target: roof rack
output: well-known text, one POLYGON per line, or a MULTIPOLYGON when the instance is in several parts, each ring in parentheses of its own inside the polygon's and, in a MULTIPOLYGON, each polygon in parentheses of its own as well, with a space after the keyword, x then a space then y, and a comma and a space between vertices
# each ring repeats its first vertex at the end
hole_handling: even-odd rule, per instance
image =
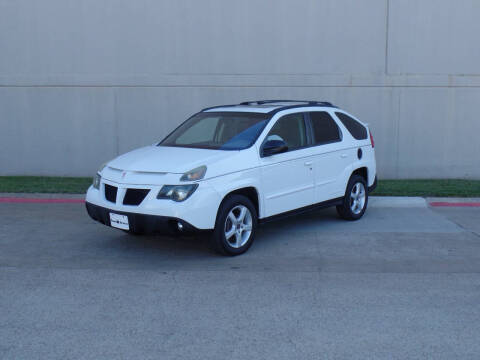
POLYGON ((309 105, 331 106, 334 106, 329 102, 320 101, 304 100, 260 100, 258 101, 248 101, 240 103, 239 105, 261 105, 275 103, 306 103, 309 105))
POLYGON ((280 111, 285 110, 292 108, 297 108, 308 106, 336 107, 336 106, 329 102, 322 101, 300 100, 260 100, 256 101, 250 101, 242 102, 238 104, 226 105, 215 106, 202 109, 201 112, 214 109, 218 109, 226 107, 246 106, 265 105, 279 103, 290 103, 293 105, 278 105, 278 107, 270 111, 269 114, 274 114, 280 111))

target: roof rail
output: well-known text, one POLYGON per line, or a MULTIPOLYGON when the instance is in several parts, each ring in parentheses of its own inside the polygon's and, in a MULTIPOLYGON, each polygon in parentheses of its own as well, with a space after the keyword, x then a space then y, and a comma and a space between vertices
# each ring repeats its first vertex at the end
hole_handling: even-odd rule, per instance
POLYGON ((209 107, 202 109, 201 112, 216 109, 220 109, 226 107, 246 106, 265 105, 277 103, 293 103, 290 105, 277 105, 279 106, 268 113, 272 114, 281 111, 293 108, 297 108, 304 107, 309 105, 313 106, 332 107, 337 107, 329 102, 322 101, 300 100, 260 100, 258 101, 251 101, 241 102, 240 104, 224 105, 209 107))
POLYGON ((273 103, 306 103, 310 105, 330 106, 334 106, 329 102, 322 101, 302 100, 260 100, 258 101, 248 101, 240 103, 239 105, 261 105, 273 103))
POLYGON ((229 107, 233 107, 238 106, 237 104, 233 104, 231 105, 221 105, 209 107, 202 109, 201 112, 214 109, 218 108, 229 107))

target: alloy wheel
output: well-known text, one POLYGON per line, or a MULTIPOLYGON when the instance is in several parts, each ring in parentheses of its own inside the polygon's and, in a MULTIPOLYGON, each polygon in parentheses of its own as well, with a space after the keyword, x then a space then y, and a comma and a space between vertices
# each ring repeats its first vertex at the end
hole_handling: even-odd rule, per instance
POLYGON ((350 208, 352 212, 356 215, 360 214, 362 211, 365 205, 366 199, 366 193, 364 185, 360 182, 356 182, 352 188, 352 190, 350 196, 350 208))
POLYGON ((240 248, 245 245, 248 241, 251 235, 252 231, 252 215, 250 211, 246 206, 242 205, 238 205, 231 209, 226 219, 224 229, 225 238, 230 246, 234 248, 240 248))

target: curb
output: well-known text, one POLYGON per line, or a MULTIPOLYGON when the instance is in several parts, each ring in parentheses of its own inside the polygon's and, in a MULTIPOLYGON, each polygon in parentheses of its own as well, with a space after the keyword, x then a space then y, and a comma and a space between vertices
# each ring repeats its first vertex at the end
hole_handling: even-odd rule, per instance
MULTIPOLYGON (((12 193, 0 193, 0 203, 38 203, 42 204, 55 203, 84 203, 85 194, 32 194, 20 193, 16 194, 12 193)), ((426 199, 419 197, 377 197, 373 196, 369 198, 369 207, 376 207, 404 208, 408 207, 427 207, 426 199)))
MULTIPOLYGON (((417 197, 371 196, 369 199, 369 207, 380 208, 414 208, 439 207, 480 207, 480 198, 427 198, 417 197)), ((85 202, 85 194, 80 194, 26 193, 0 193, 0 203, 21 203, 25 204, 29 203, 46 204, 81 204, 85 202)))
POLYGON ((424 198, 420 197, 403 197, 387 196, 383 197, 371 196, 369 198, 369 202, 368 206, 371 207, 401 208, 425 208, 428 206, 427 202, 424 198))
POLYGON ((436 202, 432 202, 428 204, 433 207, 480 207, 480 202, 436 202))
POLYGON ((434 198, 427 198, 428 203, 432 207, 480 207, 480 198, 440 198, 436 197, 434 198))
POLYGON ((0 193, 0 203, 38 203, 42 204, 53 203, 84 203, 85 195, 83 194, 70 194, 48 193, 0 193))
POLYGON ((82 203, 86 202, 82 199, 68 198, 36 198, 16 197, 0 197, 0 203, 44 203, 42 204, 49 203, 82 203))

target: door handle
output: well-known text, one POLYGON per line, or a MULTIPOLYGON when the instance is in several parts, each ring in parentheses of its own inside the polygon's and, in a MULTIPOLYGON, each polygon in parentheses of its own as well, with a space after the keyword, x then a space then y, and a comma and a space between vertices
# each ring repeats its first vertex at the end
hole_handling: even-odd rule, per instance
POLYGON ((341 158, 346 158, 349 156, 346 154, 341 154, 341 158))
POLYGON ((311 162, 305 162, 304 165, 307 166, 311 166, 314 164, 311 162))

